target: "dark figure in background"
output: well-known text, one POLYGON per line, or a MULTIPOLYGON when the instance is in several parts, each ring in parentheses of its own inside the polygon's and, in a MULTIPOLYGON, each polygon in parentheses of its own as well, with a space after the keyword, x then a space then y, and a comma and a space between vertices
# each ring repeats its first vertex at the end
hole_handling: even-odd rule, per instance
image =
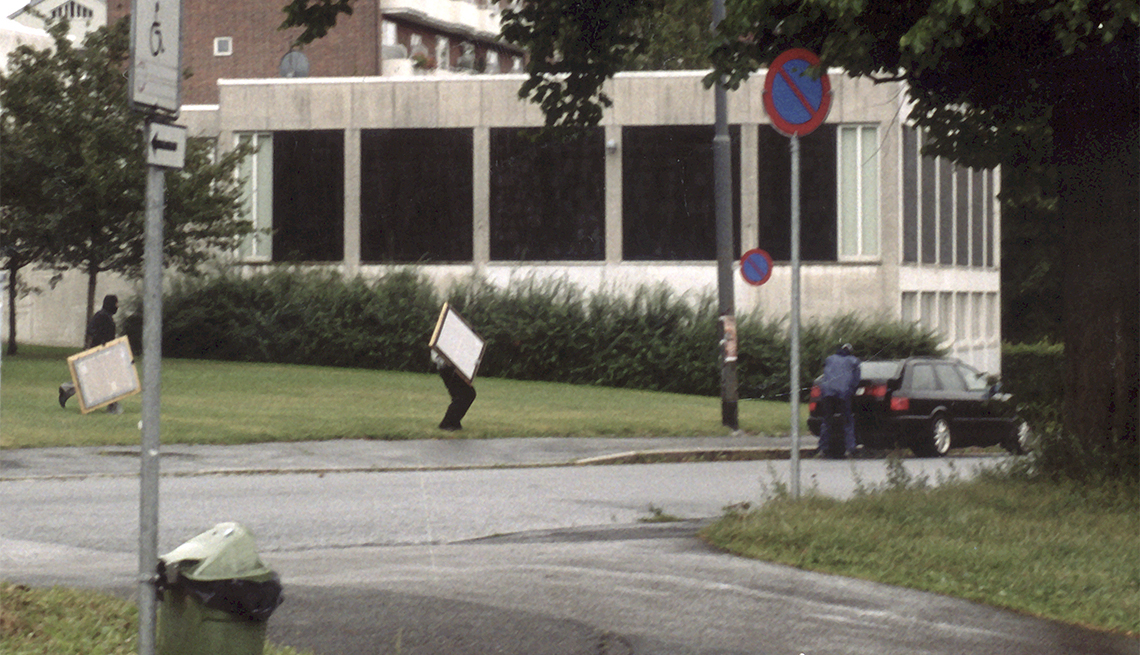
POLYGON ((836 445, 831 442, 838 435, 832 435, 832 416, 836 413, 840 413, 844 419, 845 457, 851 457, 855 455, 856 444, 852 406, 853 397, 861 379, 861 361, 852 354, 852 345, 845 343, 833 354, 826 358, 820 387, 825 417, 821 426, 818 453, 818 457, 828 457, 836 445))
MULTIPOLYGON (((95 313, 88 322, 85 333, 85 350, 103 345, 115 339, 117 328, 113 317, 118 311, 118 299, 116 295, 110 294, 104 297, 102 308, 95 313)), ((59 405, 64 408, 68 399, 75 395, 76 391, 73 384, 69 382, 59 385, 59 405)), ((117 414, 122 412, 120 404, 116 402, 108 406, 108 412, 117 414)))
POLYGON ((445 360, 433 351, 431 356, 450 395, 451 401, 443 419, 439 425, 440 429, 448 431, 457 431, 462 429, 461 421, 476 397, 476 390, 445 360))

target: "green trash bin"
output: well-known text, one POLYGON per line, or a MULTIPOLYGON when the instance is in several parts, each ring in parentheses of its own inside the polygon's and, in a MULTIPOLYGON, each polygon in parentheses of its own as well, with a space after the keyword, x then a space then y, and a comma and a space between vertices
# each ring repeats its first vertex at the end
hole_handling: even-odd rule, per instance
POLYGON ((262 563, 257 553, 252 534, 238 523, 221 523, 159 558, 160 597, 157 648, 158 655, 262 655, 268 618, 283 599, 278 576, 262 563))

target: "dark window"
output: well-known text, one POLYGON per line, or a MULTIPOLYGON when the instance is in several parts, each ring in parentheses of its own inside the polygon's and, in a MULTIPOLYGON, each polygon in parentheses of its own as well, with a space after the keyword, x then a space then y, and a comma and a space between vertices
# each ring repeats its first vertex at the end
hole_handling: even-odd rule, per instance
POLYGON ((909 380, 908 386, 908 390, 917 391, 923 391, 936 390, 937 388, 934 375, 933 366, 924 364, 918 364, 913 367, 909 380))
POLYGON ((918 262, 918 173, 919 159, 917 137, 917 131, 911 128, 904 128, 903 133, 903 241, 903 262, 918 262))
POLYGON ((273 257, 275 261, 343 261, 344 185, 344 136, 342 131, 323 131, 291 131, 275 132, 273 138, 273 257))
POLYGON ((970 244, 969 191, 969 170, 957 166, 955 177, 957 186, 956 191, 955 213, 956 217, 956 265, 961 266, 969 266, 970 244))
POLYGON ((981 267, 984 263, 984 251, 985 239, 984 235, 985 223, 984 205, 988 200, 986 195, 988 190, 985 184, 985 175, 983 171, 974 170, 972 174, 971 206, 972 220, 971 228, 972 232, 972 249, 971 264, 976 267, 981 267))
MULTIPOLYGON (((623 260, 715 260, 716 254, 713 155, 714 128, 710 126, 654 126, 650 127, 623 127, 623 204, 623 260)), ((739 126, 729 126, 732 148, 733 234, 739 235, 739 126)), ((739 256, 739 240, 734 238, 734 252, 739 256)))
POLYGON ((954 248, 954 220, 953 169, 951 161, 939 158, 938 162, 939 174, 939 206, 938 210, 939 240, 938 247, 940 264, 949 265, 953 264, 954 248))
POLYGON ((985 188, 989 191, 984 205, 985 219, 985 233, 989 241, 989 247, 986 248, 986 261, 985 266, 990 267, 994 267, 994 255, 995 247, 993 246, 994 232, 994 221, 992 196, 993 182, 993 170, 987 170, 985 174, 986 178, 985 188))
POLYGON ((604 130, 600 128, 564 137, 554 136, 535 140, 538 130, 502 129, 490 130, 490 257, 494 260, 603 260, 605 255, 605 167, 604 130))
MULTIPOLYGON (((800 197, 801 259, 807 261, 837 261, 837 215, 836 126, 822 125, 809 135, 800 139, 800 197)), ((759 133, 759 158, 758 207, 759 243, 776 261, 788 261, 791 257, 791 160, 789 139, 774 130, 761 126, 759 133)))
POLYGON ((937 162, 935 158, 923 156, 921 160, 921 233, 922 264, 932 264, 937 262, 937 179, 937 162))
POLYGON ((361 137, 361 259, 368 262, 471 261, 473 251, 473 132, 469 129, 393 129, 389 130, 363 130, 361 137))

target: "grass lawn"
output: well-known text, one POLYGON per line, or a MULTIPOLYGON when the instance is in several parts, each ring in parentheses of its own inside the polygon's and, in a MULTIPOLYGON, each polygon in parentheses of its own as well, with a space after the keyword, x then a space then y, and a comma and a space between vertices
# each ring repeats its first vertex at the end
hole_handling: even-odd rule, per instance
MULTIPOLYGON (((138 610, 134 603, 93 591, 61 588, 37 589, 0 582, 0 651, 6 655, 130 655, 138 652, 138 610)), ((264 655, 300 655, 295 649, 267 644, 264 655)))
MULTIPOLYGON (((437 375, 368 370, 169 359, 163 361, 161 438, 164 443, 231 444, 255 442, 358 438, 381 439, 424 439, 445 436, 436 428, 448 403, 447 392, 437 375)), ((461 438, 557 436, 680 436, 729 434, 721 424, 720 398, 547 383, 480 378, 475 381, 478 397, 465 419, 461 438)), ((140 394, 123 401, 124 414, 115 416, 99 410, 82 416, 74 398, 65 410, 58 407, 57 386, 70 378, 65 359, 73 350, 22 345, 18 355, 4 357, 0 371, 0 410, 3 414, 0 448, 88 445, 127 445, 139 442, 140 394)), ((743 401, 739 407, 740 428, 752 434, 785 434, 789 431, 788 404, 763 401, 743 401)))
POLYGON ((1117 489, 1091 489, 990 475, 968 483, 957 482, 928 489, 888 489, 843 501, 812 495, 799 499, 779 498, 749 511, 729 511, 702 534, 709 542, 736 554, 798 567, 955 596, 1044 617, 1134 635, 1140 634, 1140 501, 1134 484, 1117 489))
MULTIPOLYGON (((1134 635, 1140 633, 1140 498, 1134 483, 1114 490, 1028 482, 1013 476, 983 476, 978 480, 925 488, 908 480, 843 501, 813 496, 792 500, 781 494, 752 510, 730 510, 702 534, 710 542, 733 553, 810 569, 941 593, 1046 617, 1134 635)), ((163 442, 232 444, 264 441, 349 438, 414 439, 443 437, 436 427, 448 401, 442 382, 434 375, 276 365, 166 360, 163 367, 162 434, 163 442)), ((646 436, 727 434, 720 424, 720 398, 481 378, 476 383, 479 395, 465 422, 462 438, 550 436, 646 436)), ((1 447, 137 444, 140 397, 126 399, 124 415, 80 414, 74 401, 65 411, 57 406, 56 389, 67 378, 66 350, 23 346, 19 355, 4 358, 0 375, 1 447)), ((740 427, 756 435, 788 432, 787 404, 751 401, 740 403, 740 427)), ((97 608, 99 616, 88 632, 113 634, 113 639, 130 639, 129 616, 97 608)), ((5 608, 3 652, 93 652, 80 635, 65 637, 76 649, 19 650, 9 634, 13 619, 5 608)), ((55 601, 88 613, 88 592, 78 600, 55 601)), ((64 623, 39 633, 69 630, 64 623)), ((8 607, 11 586, 1 589, 8 607)))

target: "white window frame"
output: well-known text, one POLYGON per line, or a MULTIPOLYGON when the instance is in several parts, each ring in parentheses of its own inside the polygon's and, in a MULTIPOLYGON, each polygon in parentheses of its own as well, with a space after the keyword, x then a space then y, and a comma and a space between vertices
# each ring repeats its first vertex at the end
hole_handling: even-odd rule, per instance
POLYGON ((213 42, 213 52, 214 56, 222 57, 225 56, 232 56, 233 52, 233 38, 228 36, 224 36, 222 37, 216 37, 213 42))
POLYGON ((878 124, 844 124, 837 127, 837 257, 839 261, 877 261, 881 256, 881 174, 880 155, 881 147, 878 124))
POLYGON ((272 262, 273 181, 273 132, 235 132, 235 145, 252 141, 259 147, 238 167, 238 175, 242 177, 243 195, 242 204, 243 214, 253 222, 254 233, 248 235, 239 247, 238 253, 240 260, 252 262, 272 262))

